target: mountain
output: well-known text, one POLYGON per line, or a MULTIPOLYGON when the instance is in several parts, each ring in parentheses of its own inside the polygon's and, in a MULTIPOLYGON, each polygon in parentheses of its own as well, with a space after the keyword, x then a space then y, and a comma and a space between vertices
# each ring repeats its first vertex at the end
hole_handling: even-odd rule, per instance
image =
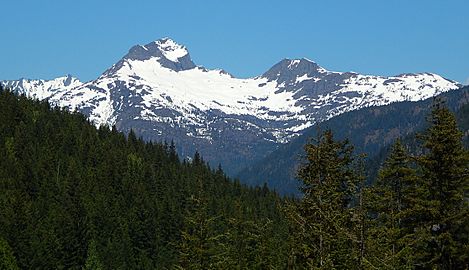
POLYGON ((304 130, 318 122, 327 120, 343 113, 370 106, 385 105, 395 102, 420 100, 461 87, 458 83, 431 73, 405 74, 389 77, 363 75, 351 72, 339 72, 329 71, 308 59, 284 59, 260 76, 246 79, 236 78, 222 70, 209 70, 192 62, 188 49, 167 37, 148 44, 133 46, 124 57, 93 81, 82 83, 73 77, 60 78, 50 81, 19 80, 1 82, 17 92, 41 99, 47 99, 53 104, 82 112, 97 125, 114 125, 120 130, 128 133, 132 129, 146 140, 163 141, 174 140, 181 156, 191 156, 196 149, 212 164, 221 163, 227 172, 232 175, 240 171, 244 167, 261 159, 282 145, 303 134, 304 130), (41 86, 36 89, 33 85, 41 86))
MULTIPOLYGON (((427 117, 431 110, 434 98, 430 98, 420 101, 395 103, 383 106, 369 107, 343 114, 318 124, 305 130, 302 135, 281 146, 261 160, 248 166, 236 176, 251 185, 261 185, 265 184, 283 194, 298 194, 298 183, 295 179, 298 166, 304 161, 304 145, 317 136, 319 130, 331 129, 339 140, 349 139, 355 149, 356 153, 367 153, 366 167, 371 177, 387 155, 387 149, 390 144, 394 143, 397 138, 405 138, 407 142, 412 141, 411 145, 416 145, 415 134, 425 128, 427 117)), ((451 110, 456 112, 460 126, 466 137, 464 141, 468 142, 469 132, 469 87, 466 86, 457 90, 443 93, 438 96, 451 110)))

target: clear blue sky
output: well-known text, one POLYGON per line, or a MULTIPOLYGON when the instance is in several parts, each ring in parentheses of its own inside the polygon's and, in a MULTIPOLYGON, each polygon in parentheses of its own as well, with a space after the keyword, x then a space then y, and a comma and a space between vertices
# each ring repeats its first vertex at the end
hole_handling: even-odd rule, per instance
POLYGON ((85 81, 94 79, 124 55, 133 44, 144 44, 167 36, 187 46, 195 63, 210 68, 222 68, 238 77, 247 77, 259 75, 281 59, 306 57, 315 61, 327 69, 339 71, 354 71, 367 74, 392 75, 408 72, 434 72, 465 84, 469 78, 469 0, 382 0, 275 1, 231 1, 227 0, 199 1, 131 1, 67 0, 47 1, 6 0, 1 3, 0 28, 0 79, 37 78, 49 79, 69 73, 85 81))

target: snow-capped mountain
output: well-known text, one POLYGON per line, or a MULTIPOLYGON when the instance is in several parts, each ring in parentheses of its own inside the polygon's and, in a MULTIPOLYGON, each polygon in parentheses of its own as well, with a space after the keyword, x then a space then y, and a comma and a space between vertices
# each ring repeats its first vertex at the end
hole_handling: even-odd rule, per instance
POLYGON ((409 100, 414 101, 424 99, 446 91, 459 88, 459 84, 432 73, 406 74, 390 77, 373 76, 329 71, 308 59, 284 59, 260 76, 246 79, 235 78, 222 70, 209 70, 194 64, 187 49, 167 37, 151 43, 132 47, 126 55, 94 81, 82 83, 70 76, 55 79, 51 81, 35 80, 2 81, 15 91, 40 99, 47 99, 52 103, 82 112, 98 125, 104 124, 113 125, 123 131, 135 130, 137 134, 151 140, 174 140, 182 155, 191 155, 197 149, 210 161, 223 164, 230 172, 234 172, 246 163, 257 159, 274 149, 279 143, 286 143, 316 122, 325 120, 345 112, 371 106, 409 100))

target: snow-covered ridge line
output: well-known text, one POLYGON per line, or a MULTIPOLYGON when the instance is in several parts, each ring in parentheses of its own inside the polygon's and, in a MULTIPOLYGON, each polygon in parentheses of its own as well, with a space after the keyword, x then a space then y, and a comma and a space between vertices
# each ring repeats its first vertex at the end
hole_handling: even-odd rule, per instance
POLYGON ((6 87, 19 94, 24 94, 29 97, 41 100, 47 99, 56 94, 62 92, 81 86, 83 84, 79 80, 71 75, 67 75, 50 80, 43 80, 39 79, 35 80, 31 79, 24 79, 5 81, 0 81, 3 86, 6 87))
POLYGON ((349 72, 340 72, 328 71, 309 59, 284 59, 260 76, 247 79, 238 79, 221 70, 209 70, 194 64, 187 49, 167 37, 144 45, 138 45, 131 48, 128 54, 94 81, 83 83, 70 76, 62 77, 50 81, 34 80, 6 81, 2 83, 16 91, 38 99, 47 99, 58 105, 83 112, 98 125, 104 124, 130 127, 131 123, 153 127, 144 127, 164 137, 167 132, 161 126, 168 125, 173 129, 179 129, 192 136, 212 141, 220 130, 216 118, 236 118, 242 120, 243 126, 236 129, 257 127, 263 139, 280 143, 287 142, 318 121, 322 121, 348 111, 374 105, 384 105, 394 102, 425 99, 443 92, 459 88, 459 84, 432 73, 406 74, 388 77, 365 75, 349 72))

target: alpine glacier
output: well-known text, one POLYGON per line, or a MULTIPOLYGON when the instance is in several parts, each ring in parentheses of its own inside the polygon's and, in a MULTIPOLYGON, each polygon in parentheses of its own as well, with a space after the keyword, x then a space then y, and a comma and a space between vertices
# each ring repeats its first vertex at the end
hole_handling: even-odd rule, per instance
POLYGON ((39 99, 46 99, 53 104, 82 112, 97 125, 114 125, 120 130, 126 132, 132 129, 145 139, 157 141, 174 140, 181 155, 192 155, 196 149, 210 162, 216 164, 221 163, 229 173, 235 173, 249 163, 259 159, 275 149, 279 144, 287 142, 318 121, 323 121, 345 112, 370 106, 385 105, 393 102, 422 100, 447 91, 459 88, 460 84, 431 73, 405 74, 389 77, 363 75, 352 72, 330 72, 309 59, 284 59, 260 76, 246 79, 236 78, 222 70, 210 70, 194 64, 187 49, 169 38, 164 38, 151 43, 132 47, 126 55, 95 80, 83 83, 70 76, 58 78, 50 81, 25 79, 0 82, 14 91, 39 99))

